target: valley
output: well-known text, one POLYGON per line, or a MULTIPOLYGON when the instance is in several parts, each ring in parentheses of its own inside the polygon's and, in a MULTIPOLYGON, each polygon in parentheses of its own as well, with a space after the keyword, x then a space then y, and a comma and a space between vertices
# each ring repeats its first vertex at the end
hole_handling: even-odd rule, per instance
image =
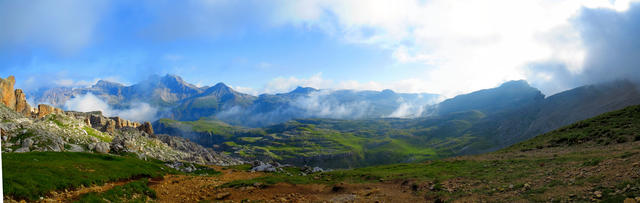
POLYGON ((445 100, 436 106, 424 106, 434 115, 412 118, 377 117, 354 119, 316 118, 296 118, 281 123, 257 127, 233 125, 212 116, 180 121, 166 118, 142 123, 104 115, 100 112, 84 112, 68 111, 42 104, 36 108, 15 106, 24 101, 19 90, 13 90, 12 80, 3 79, 3 104, 0 108, 3 158, 3 182, 5 201, 64 202, 238 202, 255 201, 278 202, 450 202, 455 201, 478 202, 566 202, 599 201, 607 202, 634 201, 640 194, 640 106, 634 106, 639 100, 637 86, 625 80, 583 87, 546 97, 523 81, 512 81, 492 89, 483 90, 445 100), (605 99, 616 94, 616 99, 605 99), (470 100, 478 105, 468 105, 470 100), (558 117, 560 110, 565 117, 558 117), (560 126, 553 130, 548 126, 560 126))

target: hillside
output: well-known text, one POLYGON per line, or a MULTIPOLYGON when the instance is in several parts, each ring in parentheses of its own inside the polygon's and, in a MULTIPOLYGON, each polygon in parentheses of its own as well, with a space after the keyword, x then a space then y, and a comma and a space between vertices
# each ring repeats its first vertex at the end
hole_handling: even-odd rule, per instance
POLYGON ((347 198, 356 202, 363 202, 397 198, 402 194, 413 194, 415 199, 406 201, 419 201, 436 202, 440 201, 501 202, 585 202, 589 201, 616 202, 640 200, 640 153, 639 124, 640 106, 634 106, 608 113, 573 124, 497 152, 472 156, 465 156, 419 163, 386 165, 310 174, 273 173, 267 176, 248 180, 236 181, 223 185, 234 194, 229 199, 274 199, 293 190, 300 193, 294 200, 309 201, 322 199, 327 196, 347 198), (325 188, 313 193, 307 193, 304 188, 325 188), (266 185, 261 188, 245 189, 252 185, 266 185), (294 190, 289 184, 294 185, 299 190, 294 190), (276 192, 280 190, 288 190, 288 192, 276 192))

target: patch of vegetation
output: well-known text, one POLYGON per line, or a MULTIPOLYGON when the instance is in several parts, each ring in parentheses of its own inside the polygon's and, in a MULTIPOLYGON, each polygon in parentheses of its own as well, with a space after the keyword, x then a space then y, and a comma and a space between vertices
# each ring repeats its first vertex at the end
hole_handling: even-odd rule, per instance
POLYGON ((4 195, 19 199, 35 200, 51 191, 61 190, 69 188, 75 188, 81 185, 87 186, 109 182, 144 177, 158 177, 168 173, 175 173, 176 171, 163 165, 163 162, 155 160, 149 161, 145 161, 132 157, 87 153, 61 152, 31 152, 27 153, 2 153, 4 195))
POLYGON ((591 159, 582 163, 582 166, 596 166, 603 160, 599 159, 591 159))
POLYGON ((62 121, 58 120, 58 116, 55 114, 49 114, 51 115, 47 115, 47 120, 48 120, 54 123, 58 126, 62 128, 64 128, 68 126, 66 125, 65 125, 62 121))
POLYGON ((156 197, 156 192, 147 186, 148 180, 144 179, 142 180, 134 181, 121 186, 116 186, 111 189, 104 192, 100 193, 93 192, 82 195, 76 202, 106 202, 104 203, 113 202, 147 202, 148 198, 155 199, 156 197))
POLYGON ((226 169, 232 169, 240 171, 249 171, 252 167, 252 165, 250 164, 243 164, 239 165, 234 165, 223 167, 226 169))
POLYGON ((95 137, 104 142, 110 143, 113 139, 113 137, 104 134, 90 127, 86 126, 82 129, 85 130, 89 136, 95 137))
POLYGON ((25 139, 30 137, 34 137, 35 136, 35 132, 31 129, 21 129, 23 128, 16 130, 20 133, 17 133, 17 136, 11 137, 9 141, 14 143, 25 139))

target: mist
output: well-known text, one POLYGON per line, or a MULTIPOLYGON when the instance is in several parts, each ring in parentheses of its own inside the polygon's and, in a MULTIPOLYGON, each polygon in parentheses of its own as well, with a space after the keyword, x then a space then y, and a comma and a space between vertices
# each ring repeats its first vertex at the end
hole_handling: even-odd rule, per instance
POLYGON ((64 108, 66 110, 77 111, 81 112, 100 111, 102 112, 104 116, 112 117, 114 116, 118 116, 125 119, 135 121, 153 121, 157 119, 158 109, 152 106, 147 103, 139 102, 134 102, 128 105, 130 108, 122 109, 116 109, 103 100, 96 96, 91 93, 88 93, 83 95, 79 95, 72 98, 65 103, 64 108))
POLYGON ((215 117, 224 121, 232 123, 255 127, 279 123, 298 118, 320 118, 343 119, 352 119, 365 118, 374 110, 369 102, 361 100, 347 101, 341 101, 335 95, 331 95, 336 91, 330 90, 321 90, 302 96, 298 96, 282 105, 279 105, 273 109, 266 111, 259 110, 257 105, 246 108, 236 106, 216 114, 215 117))

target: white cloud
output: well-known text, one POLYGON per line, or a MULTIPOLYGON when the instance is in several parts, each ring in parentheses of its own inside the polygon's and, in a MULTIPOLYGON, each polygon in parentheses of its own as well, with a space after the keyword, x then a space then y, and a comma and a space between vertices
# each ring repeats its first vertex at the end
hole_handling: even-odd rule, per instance
POLYGON ((100 111, 106 116, 117 116, 121 117, 125 119, 136 121, 152 121, 156 119, 157 109, 153 107, 146 103, 134 103, 130 105, 130 108, 126 109, 114 109, 103 100, 92 94, 88 93, 89 94, 81 95, 77 96, 67 101, 64 106, 66 110, 79 111, 79 112, 100 111))
POLYGON ((416 63, 425 65, 424 70, 415 74, 423 84, 429 87, 429 91, 448 95, 452 95, 495 86, 507 80, 527 79, 525 67, 532 62, 552 60, 563 63, 573 73, 581 73, 586 52, 578 31, 571 22, 583 7, 592 8, 607 8, 623 11, 629 8, 630 0, 621 1, 597 0, 530 0, 526 1, 496 0, 477 1, 473 0, 462 0, 458 1, 442 0, 423 1, 417 0, 396 1, 374 0, 351 1, 331 0, 290 1, 291 5, 285 6, 278 16, 281 23, 292 23, 307 27, 325 30, 328 34, 340 37, 347 42, 370 44, 385 49, 391 50, 392 56, 400 63, 416 63))

